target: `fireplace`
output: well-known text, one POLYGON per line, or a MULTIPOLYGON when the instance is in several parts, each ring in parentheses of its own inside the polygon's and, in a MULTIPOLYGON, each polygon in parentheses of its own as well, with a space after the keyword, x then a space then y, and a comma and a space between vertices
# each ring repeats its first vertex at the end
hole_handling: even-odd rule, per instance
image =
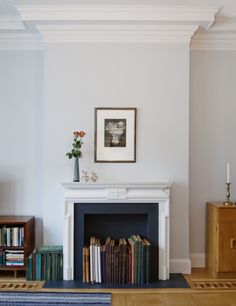
POLYGON ((82 270, 82 246, 91 234, 99 235, 102 240, 110 232, 115 239, 118 236, 129 236, 136 233, 148 237, 152 242, 154 246, 152 256, 152 261, 153 279, 157 278, 164 280, 169 278, 169 195, 170 185, 166 183, 62 183, 65 189, 64 226, 64 237, 63 241, 64 259, 64 280, 81 279, 82 270), (126 230, 122 232, 116 230, 118 227, 114 224, 119 223, 122 218, 122 226, 126 230), (98 226, 92 230, 91 224, 98 223, 98 226), (102 229, 99 224, 106 223, 106 227, 102 229))
POLYGON ((111 237, 117 240, 121 238, 128 238, 134 234, 138 234, 142 237, 147 238, 152 244, 150 260, 151 267, 150 280, 153 281, 158 281, 158 231, 158 203, 109 203, 75 203, 74 208, 74 278, 82 281, 82 249, 85 243, 89 245, 90 237, 94 236, 105 242, 106 237, 111 237))

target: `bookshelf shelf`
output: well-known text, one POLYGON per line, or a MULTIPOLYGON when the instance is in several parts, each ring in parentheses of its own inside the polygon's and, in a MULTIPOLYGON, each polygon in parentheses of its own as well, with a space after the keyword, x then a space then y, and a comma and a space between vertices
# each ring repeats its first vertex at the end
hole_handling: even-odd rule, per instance
POLYGON ((14 276, 17 277, 17 271, 26 271, 26 259, 33 251, 35 247, 35 216, 0 216, 0 266, 0 271, 14 271, 14 276), (17 265, 17 261, 22 262, 17 265))

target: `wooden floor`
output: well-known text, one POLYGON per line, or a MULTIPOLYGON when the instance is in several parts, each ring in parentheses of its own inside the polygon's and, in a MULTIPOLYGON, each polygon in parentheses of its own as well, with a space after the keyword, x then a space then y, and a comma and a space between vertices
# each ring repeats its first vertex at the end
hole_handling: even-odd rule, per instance
MULTIPOLYGON (((181 306, 236 306, 236 290, 228 289, 230 290, 224 289, 167 289, 112 289, 108 290, 102 289, 104 290, 95 290, 98 291, 104 291, 112 293, 112 306, 181 306)), ((196 279, 207 279, 211 280, 211 276, 207 274, 204 269, 194 269, 192 274, 187 277, 188 281, 196 279)), ((8 279, 1 276, 0 279, 2 281, 8 279)), ((79 291, 92 291, 87 289, 85 289, 79 291)), ((18 281, 22 278, 19 276, 18 281)), ((49 290, 44 290, 42 291, 51 291, 49 290)))
MULTIPOLYGON (((112 306, 236 306, 236 290, 220 290, 216 289, 210 290, 206 289, 202 290, 190 289, 147 289, 143 290, 122 290, 112 291, 112 306)), ((192 274, 187 277, 188 281, 199 279, 207 279, 212 280, 211 276, 207 273, 205 269, 193 269, 192 274)))
POLYGON ((156 305, 167 306, 206 306, 204 305, 213 306, 231 306, 236 305, 236 291, 232 292, 227 291, 198 291, 190 289, 184 289, 180 290, 172 289, 173 290, 156 289, 156 291, 149 292, 145 291, 141 292, 129 292, 125 291, 122 293, 112 293, 112 306, 152 306, 156 305))

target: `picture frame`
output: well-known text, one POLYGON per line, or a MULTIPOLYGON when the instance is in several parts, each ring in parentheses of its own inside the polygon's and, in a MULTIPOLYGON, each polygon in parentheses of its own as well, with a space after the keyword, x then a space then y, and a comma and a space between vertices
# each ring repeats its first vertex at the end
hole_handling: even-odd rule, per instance
POLYGON ((94 160, 95 162, 110 163, 132 163, 136 162, 136 124, 137 108, 118 108, 100 107, 96 107, 95 110, 95 140, 94 151, 95 149, 94 160))

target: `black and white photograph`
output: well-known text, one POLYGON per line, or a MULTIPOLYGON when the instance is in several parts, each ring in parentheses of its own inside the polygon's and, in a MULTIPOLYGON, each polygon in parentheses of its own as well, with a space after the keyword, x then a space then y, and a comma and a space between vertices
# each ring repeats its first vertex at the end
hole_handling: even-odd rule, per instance
POLYGON ((95 108, 95 162, 136 162, 136 108, 95 108))
POLYGON ((126 119, 105 119, 104 139, 104 146, 107 147, 126 147, 126 119))

